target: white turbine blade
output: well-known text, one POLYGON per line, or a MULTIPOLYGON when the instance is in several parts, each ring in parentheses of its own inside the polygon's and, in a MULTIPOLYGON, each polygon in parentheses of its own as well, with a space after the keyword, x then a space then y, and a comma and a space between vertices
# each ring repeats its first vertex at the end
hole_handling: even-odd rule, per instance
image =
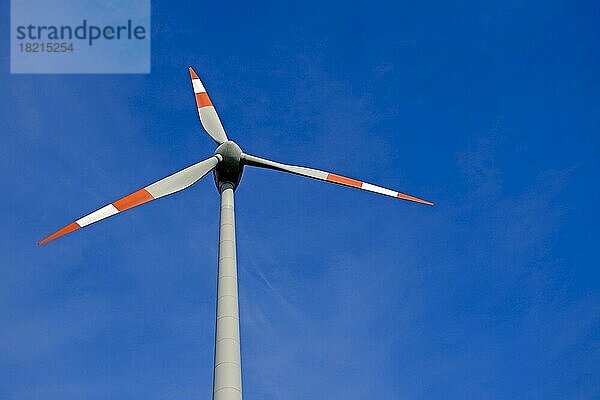
POLYGON ((209 135, 216 143, 221 144, 228 140, 227 136, 217 113, 203 85, 198 76, 191 66, 189 70, 195 95, 197 108, 201 123, 204 128, 209 135))
POLYGON ((246 154, 243 154, 243 160, 246 165, 267 168, 291 173, 316 179, 329 182, 356 188, 392 197, 429 205, 433 205, 433 203, 425 200, 402 193, 368 183, 327 172, 315 169, 300 166, 288 165, 246 154))
POLYGON ((89 214, 66 226, 37 243, 40 245, 66 234, 121 212, 139 205, 184 189, 190 186, 214 169, 222 157, 218 155, 193 165, 145 187, 89 214))

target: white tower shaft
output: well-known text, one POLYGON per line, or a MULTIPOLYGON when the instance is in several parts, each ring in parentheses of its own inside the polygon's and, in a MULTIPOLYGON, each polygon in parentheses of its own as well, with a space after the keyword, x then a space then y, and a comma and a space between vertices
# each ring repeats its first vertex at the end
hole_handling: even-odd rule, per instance
POLYGON ((213 400, 242 400, 241 374, 240 338, 239 329, 238 293, 235 233, 234 198, 233 186, 227 183, 221 186, 220 229, 218 271, 215 348, 213 395, 213 400))

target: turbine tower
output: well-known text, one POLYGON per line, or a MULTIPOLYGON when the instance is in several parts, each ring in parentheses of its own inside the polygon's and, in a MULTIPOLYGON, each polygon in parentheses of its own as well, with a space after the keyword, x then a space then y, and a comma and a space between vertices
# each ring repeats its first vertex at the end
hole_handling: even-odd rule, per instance
POLYGON ((68 233, 149 201, 180 191, 190 186, 212 171, 220 197, 220 217, 216 324, 213 387, 213 400, 238 400, 242 398, 239 316, 234 204, 234 192, 240 181, 244 166, 261 167, 285 172, 364 190, 392 197, 430 205, 434 203, 392 190, 332 173, 310 168, 279 163, 244 153, 236 143, 228 139, 217 113, 203 85, 195 71, 190 66, 189 70, 195 95, 197 109, 202 126, 208 134, 218 145, 213 156, 147 186, 97 210, 73 222, 37 243, 41 245, 68 233))

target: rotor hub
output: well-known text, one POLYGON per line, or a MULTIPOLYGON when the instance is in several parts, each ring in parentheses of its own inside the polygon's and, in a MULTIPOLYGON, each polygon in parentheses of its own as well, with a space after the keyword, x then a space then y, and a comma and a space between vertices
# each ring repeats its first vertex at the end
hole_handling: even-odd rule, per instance
POLYGON ((217 147, 215 151, 215 155, 220 155, 222 159, 221 160, 214 170, 214 177, 217 188, 220 193, 224 188, 224 184, 230 184, 235 189, 239 184, 243 170, 243 165, 241 161, 242 155, 242 150, 234 141, 226 141, 217 147))

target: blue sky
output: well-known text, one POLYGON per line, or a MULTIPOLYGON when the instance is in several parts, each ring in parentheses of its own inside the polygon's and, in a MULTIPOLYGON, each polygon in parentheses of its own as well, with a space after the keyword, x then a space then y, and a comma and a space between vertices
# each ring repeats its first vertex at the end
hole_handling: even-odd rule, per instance
MULTIPOLYGON (((310 166, 365 180, 437 202, 433 208, 280 173, 247 168, 236 196, 244 397, 248 399, 367 398, 390 399, 596 399, 600 397, 600 284, 598 240, 600 88, 600 6, 592 1, 361 3, 317 2, 291 5, 280 2, 227 3, 199 2, 178 6, 171 2, 152 1, 152 73, 148 75, 10 75, 8 30, 1 37, 0 87, 2 216, 0 263, 0 399, 183 399, 211 397, 219 197, 210 176, 184 192, 136 208, 38 248, 36 242, 56 229, 105 204, 210 155, 215 147, 198 122, 187 66, 193 65, 201 76, 229 134, 246 152, 285 162, 310 166)), ((1 26, 9 26, 9 2, 2 2, 1 26)))

